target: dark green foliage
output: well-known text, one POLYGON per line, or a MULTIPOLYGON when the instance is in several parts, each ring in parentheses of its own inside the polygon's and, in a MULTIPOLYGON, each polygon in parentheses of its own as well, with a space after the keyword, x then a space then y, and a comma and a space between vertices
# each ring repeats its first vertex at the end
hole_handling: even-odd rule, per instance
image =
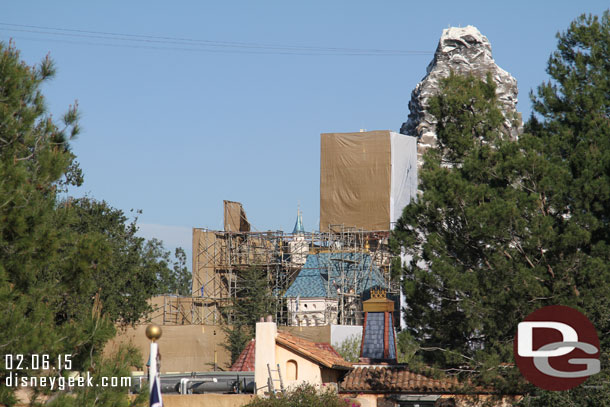
POLYGON ((472 77, 452 76, 442 82, 442 93, 430 105, 439 122, 437 131, 440 148, 427 151, 420 179, 423 193, 418 202, 407 207, 397 225, 393 238, 414 258, 405 273, 403 289, 407 300, 406 320, 409 334, 419 342, 421 353, 427 362, 436 363, 450 371, 476 371, 480 373, 494 366, 495 358, 510 359, 511 341, 515 327, 504 322, 518 319, 533 298, 526 284, 537 284, 536 275, 546 273, 543 267, 533 271, 524 260, 525 255, 515 244, 529 233, 529 218, 538 217, 536 196, 516 187, 523 162, 521 153, 514 142, 506 138, 502 131, 502 118, 495 95, 495 87, 489 77, 486 83, 472 77))
POLYGON ((307 384, 300 386, 284 395, 280 394, 276 395, 272 395, 268 398, 261 398, 257 397, 244 407, 292 407, 296 406, 309 407, 359 407, 360 403, 351 401, 349 398, 338 395, 331 387, 320 391, 311 385, 307 384))
MULTIPOLYGON (((601 333, 610 331, 610 224, 610 22, 607 11, 602 18, 580 16, 559 39, 558 51, 550 58, 548 71, 553 81, 541 85, 533 107, 540 116, 531 118, 519 140, 508 140, 502 131, 501 118, 492 83, 470 78, 451 77, 442 82, 442 93, 432 101, 430 110, 438 120, 439 148, 428 151, 420 177, 422 194, 418 201, 405 209, 393 235, 395 247, 401 246, 414 258, 405 271, 403 288, 407 301, 406 320, 409 332, 420 344, 420 354, 426 362, 435 364, 449 372, 456 372, 493 382, 499 390, 513 391, 523 385, 517 370, 505 364, 513 362, 512 341, 518 323, 530 312, 545 305, 560 304, 574 307, 586 314, 601 333)), ((598 401, 579 404, 585 390, 574 390, 563 395, 579 405, 606 405, 608 400, 592 397, 598 401)), ((524 405, 564 405, 549 401, 560 396, 543 393, 541 398, 527 398, 524 405)), ((607 374, 606 354, 602 356, 602 373, 591 378, 587 384, 602 384, 607 374)), ((602 352, 610 345, 606 336, 601 334, 602 352)), ((589 395, 605 393, 588 389, 589 395)))
MULTIPOLYGON (((123 324, 132 324, 138 321, 149 308, 146 301, 153 295, 162 294, 190 295, 190 273, 186 266, 186 255, 180 247, 176 251, 176 260, 172 261, 169 251, 165 250, 162 242, 156 239, 147 240, 137 235, 137 218, 130 221, 122 211, 112 207, 104 201, 99 201, 89 198, 81 198, 61 203, 57 211, 58 217, 57 228, 67 227, 73 235, 61 250, 65 259, 79 259, 84 252, 89 253, 92 271, 89 275, 80 275, 75 288, 92 296, 98 291, 106 314, 114 321, 123 324)), ((73 312, 80 307, 89 307, 87 303, 80 303, 80 296, 66 298, 66 303, 73 312)))
POLYGON ((555 271, 554 280, 563 280, 552 285, 554 302, 576 307, 586 314, 597 329, 600 337, 602 372, 590 378, 584 385, 567 392, 558 393, 537 391, 523 401, 522 406, 595 406, 610 405, 609 386, 610 370, 609 359, 610 339, 607 334, 610 330, 610 29, 610 12, 606 11, 601 17, 583 15, 572 22, 566 32, 558 34, 558 47, 549 60, 547 71, 552 79, 538 88, 537 95, 532 97, 535 111, 541 119, 531 117, 527 129, 537 136, 545 156, 563 170, 554 181, 553 194, 548 196, 548 208, 556 217, 555 227, 561 232, 561 239, 557 241, 557 248, 552 254, 556 263, 567 272, 560 274, 555 271))
MULTIPOLYGON (((72 354, 73 371, 104 372, 107 365, 100 356, 106 342, 116 334, 115 324, 133 323, 139 320, 149 308, 146 301, 154 293, 167 289, 179 291, 184 285, 185 261, 183 252, 171 270, 169 256, 158 242, 136 237, 136 221, 129 223, 121 211, 101 202, 86 198, 60 202, 57 193, 82 182, 82 174, 69 147, 69 140, 78 134, 78 114, 76 106, 70 107, 60 123, 56 123, 46 112, 40 85, 53 75, 53 64, 48 57, 38 67, 29 67, 21 62, 16 48, 0 43, 0 310, 0 354, 50 354, 51 367, 55 369, 58 355, 72 354)), ((78 405, 93 405, 100 400, 125 399, 125 389, 112 390, 105 394, 104 388, 82 395, 77 395, 78 405)), ((15 402, 14 389, 4 386, 7 370, 2 362, 0 368, 0 404, 12 406, 15 402)), ((19 374, 39 375, 39 371, 29 369, 19 374)), ((127 365, 137 359, 119 355, 127 365)), ((104 405, 127 405, 109 401, 104 405)), ((24 368, 28 369, 30 360, 27 356, 24 368)), ((68 373, 57 369, 57 375, 68 373)))
MULTIPOLYGON (((71 261, 64 270, 58 270, 58 265, 63 262, 59 253, 69 239, 56 225, 56 189, 61 186, 62 177, 71 171, 74 157, 68 146, 68 139, 78 133, 76 109, 72 107, 60 127, 46 115, 43 97, 39 88, 43 81, 53 75, 53 65, 47 57, 38 67, 29 67, 20 61, 18 52, 12 47, 0 44, 0 307, 3 311, 0 320, 0 348, 3 354, 20 354, 45 353, 53 355, 76 352, 84 349, 83 339, 90 331, 87 324, 92 315, 81 315, 75 321, 65 303, 68 290, 78 289, 79 275, 91 273, 86 253, 80 261, 71 261)), ((0 385, 0 403, 11 405, 14 401, 11 389, 0 385)), ((113 327, 104 326, 96 333, 103 337, 112 336, 113 327)), ((4 382, 7 373, 3 363, 0 372, 0 381, 4 382)), ((79 176, 70 178, 78 182, 79 176)), ((93 299, 87 299, 92 305, 93 299)))
POLYGON ((241 289, 233 300, 232 306, 226 310, 227 325, 223 328, 227 336, 227 344, 223 346, 231 353, 231 363, 232 365, 250 340, 254 337, 255 331, 255 324, 263 317, 274 314, 276 300, 270 289, 267 274, 264 270, 253 267, 242 271, 239 274, 240 281, 238 285, 241 289))
POLYGON ((409 363, 409 367, 414 367, 420 365, 421 363, 415 355, 419 348, 419 346, 417 342, 406 329, 396 334, 397 357, 397 363, 409 363))
POLYGON ((141 392, 135 399, 130 401, 125 396, 129 386, 125 387, 102 387, 102 377, 111 378, 111 377, 122 378, 127 378, 131 376, 130 367, 133 366, 143 367, 138 365, 141 363, 141 356, 139 352, 136 348, 129 346, 121 346, 116 354, 108 358, 102 358, 99 354, 95 358, 95 362, 90 372, 93 384, 98 384, 101 386, 87 387, 77 387, 73 393, 62 392, 54 397, 47 405, 51 407, 70 407, 93 406, 116 407, 134 407, 139 406, 143 407, 148 405, 148 391, 141 392))

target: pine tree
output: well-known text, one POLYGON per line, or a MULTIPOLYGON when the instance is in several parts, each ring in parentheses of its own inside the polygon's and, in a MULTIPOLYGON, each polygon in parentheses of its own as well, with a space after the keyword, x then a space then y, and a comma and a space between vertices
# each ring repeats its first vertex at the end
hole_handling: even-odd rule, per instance
MULTIPOLYGON (((558 50, 550 58, 548 71, 553 80, 542 85, 533 99, 536 114, 526 125, 526 132, 517 140, 508 140, 499 126, 502 119, 490 77, 486 82, 453 76, 443 81, 441 93, 433 99, 430 108, 438 121, 437 132, 440 146, 427 152, 421 175, 421 197, 405 209, 393 235, 395 248, 402 247, 414 258, 405 270, 403 287, 407 302, 406 317, 409 332, 420 344, 420 356, 451 373, 459 372, 484 380, 492 380, 498 389, 512 389, 521 384, 518 372, 506 364, 513 362, 512 343, 517 324, 532 311, 545 305, 560 304, 575 307, 588 316, 601 333, 609 331, 610 297, 609 199, 610 192, 610 24, 607 11, 602 18, 581 16, 560 36, 558 50)), ((575 389, 561 396, 567 405, 604 405, 607 391, 575 389)), ((608 339, 602 334, 602 373, 591 378, 589 384, 603 383, 606 376, 608 339)), ((526 398, 525 405, 541 405, 558 396, 539 391, 543 398, 526 398)))
POLYGON ((610 65, 610 11, 606 10, 602 16, 582 15, 572 22, 566 31, 557 35, 558 43, 557 49, 549 59, 547 70, 551 80, 541 85, 532 97, 535 112, 527 126, 528 130, 537 137, 544 155, 563 169, 555 181, 555 193, 547 195, 548 207, 557 217, 556 228, 562 232, 553 256, 565 273, 553 276, 552 292, 557 302, 579 308, 592 322, 600 337, 602 372, 590 378, 586 387, 580 386, 567 392, 556 393, 537 390, 523 401, 524 406, 570 405, 597 406, 610 404, 609 387, 610 338, 605 334, 610 330, 610 65))
MULTIPOLYGON (((57 189, 69 182, 79 183, 78 171, 68 144, 69 139, 78 133, 78 113, 75 106, 68 109, 62 124, 55 124, 46 112, 40 85, 54 75, 53 62, 47 57, 38 67, 30 67, 21 62, 18 52, 12 45, 0 44, 0 306, 3 311, 0 317, 0 348, 3 354, 31 354, 44 352, 54 357, 76 346, 86 328, 61 322, 66 285, 73 286, 79 282, 70 278, 79 274, 76 268, 86 267, 81 263, 61 274, 56 267, 60 260, 58 254, 67 238, 55 225, 55 210, 57 189)), ((13 403, 12 389, 0 385, 0 402, 9 405, 13 403)), ((0 379, 3 383, 8 373, 4 365, 0 369, 0 379)))
MULTIPOLYGON (((72 355, 72 370, 99 373, 109 368, 109 364, 101 356, 105 343, 116 334, 115 324, 136 323, 149 308, 147 299, 168 283, 162 277, 169 274, 173 287, 185 286, 184 256, 171 268, 167 253, 159 242, 148 242, 136 236, 137 228, 135 221, 129 223, 123 212, 101 202, 88 198, 60 201, 57 196, 70 185, 79 186, 83 176, 68 142, 79 133, 77 104, 68 109, 61 122, 55 123, 47 112, 40 86, 54 74, 53 62, 47 57, 39 66, 31 67, 22 62, 14 46, 0 43, 0 310, 0 352, 4 355, 26 355, 20 372, 8 369, 3 360, 0 366, 0 404, 10 406, 15 403, 14 387, 4 386, 7 375, 18 373, 22 376, 48 374, 32 368, 30 355, 48 355, 55 375, 67 374, 58 365, 58 355, 72 355)), ((126 390, 111 390, 105 395, 95 392, 84 394, 79 405, 93 405, 99 399, 117 400, 118 405, 126 405, 126 390)), ((136 357, 131 349, 121 360, 131 363, 136 357)))
POLYGON ((239 285, 241 288, 234 299, 232 304, 226 311, 227 324, 223 329, 227 336, 227 343, 224 347, 230 352, 232 365, 248 343, 255 336, 255 324, 263 317, 274 314, 276 300, 269 286, 268 277, 266 271, 255 267, 251 267, 240 272, 239 275, 240 280, 239 285))
POLYGON ((450 372, 473 372, 491 374, 490 368, 499 364, 497 360, 510 360, 512 336, 516 327, 505 322, 518 320, 531 309, 530 301, 542 295, 527 288, 537 284, 537 277, 547 272, 542 266, 531 267, 526 260, 529 248, 524 249, 524 240, 536 240, 541 233, 531 229, 531 221, 540 218, 537 193, 522 190, 519 185, 526 159, 515 142, 503 133, 502 123, 503 119, 495 93, 495 85, 489 76, 485 82, 475 78, 452 75, 442 82, 440 95, 431 100, 430 111, 437 119, 438 148, 428 150, 420 177, 422 194, 417 202, 406 207, 393 234, 394 244, 402 247, 413 259, 405 271, 403 289, 407 301, 406 320, 409 334, 419 342, 421 353, 427 363, 434 363, 450 372))

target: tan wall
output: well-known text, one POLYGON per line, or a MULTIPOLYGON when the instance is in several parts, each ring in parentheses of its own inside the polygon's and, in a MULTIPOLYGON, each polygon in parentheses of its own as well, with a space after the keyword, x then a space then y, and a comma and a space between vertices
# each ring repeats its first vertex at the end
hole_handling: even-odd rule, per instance
POLYGON ((203 309, 201 305, 201 301, 195 302, 192 297, 180 297, 172 295, 162 295, 153 297, 148 301, 153 310, 150 314, 145 317, 141 322, 143 324, 153 323, 159 325, 188 325, 199 320, 198 316, 202 313, 203 309))
MULTIPOLYGON (((256 325, 255 337, 256 335, 255 350, 255 382, 258 389, 257 394, 261 395, 268 390, 267 384, 269 376, 269 368, 274 370, 277 369, 277 363, 275 350, 275 340, 277 333, 277 327, 275 323, 271 322, 259 322, 256 325)), ((272 378, 277 378, 277 375, 272 378)), ((274 385, 279 383, 274 383, 274 385)))
MULTIPOLYGON (((322 377, 321 370, 319 365, 310 361, 279 345, 276 345, 275 350, 275 357, 276 363, 280 365, 280 369, 285 380, 285 383, 288 388, 295 387, 303 383, 318 384, 322 384, 322 377), (287 361, 294 360, 297 364, 297 380, 288 380, 286 376, 287 361)), ((258 382, 256 386, 260 386, 258 382)))
MULTIPOLYGON (((226 369, 230 364, 230 355, 221 345, 227 342, 225 335, 220 326, 190 325, 175 325, 171 326, 162 326, 163 333, 158 342, 161 356, 161 373, 177 372, 214 371, 215 351, 218 368, 226 369)), ((105 349, 106 354, 116 351, 119 345, 125 343, 131 343, 141 350, 144 366, 149 356, 150 341, 145 336, 146 325, 139 325, 134 328, 128 328, 119 332, 115 338, 108 343, 105 349)))
MULTIPOLYGON (((230 354, 222 346, 226 341, 226 337, 221 327, 212 325, 161 325, 163 334, 159 342, 159 349, 162 357, 161 368, 161 373, 176 372, 213 371, 214 351, 216 351, 217 365, 220 369, 227 369, 230 365, 230 354)), ((142 353, 144 366, 148 359, 150 342, 144 334, 146 325, 139 325, 118 332, 116 337, 107 344, 105 350, 106 355, 117 350, 119 345, 125 343, 133 343, 142 353)), ((315 342, 323 342, 330 343, 330 326, 314 327, 287 327, 281 326, 279 329, 315 342)))
POLYGON ((245 405, 251 401, 254 396, 250 395, 242 395, 214 394, 208 393, 210 394, 188 395, 163 395, 163 407, 203 407, 207 406, 220 407, 240 407, 245 405))

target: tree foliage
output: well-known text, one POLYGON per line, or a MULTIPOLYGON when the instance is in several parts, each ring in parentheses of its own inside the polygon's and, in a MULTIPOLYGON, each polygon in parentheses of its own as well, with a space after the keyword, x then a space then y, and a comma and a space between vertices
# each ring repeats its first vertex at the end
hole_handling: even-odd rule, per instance
MULTIPOLYGON (((409 332, 420 344, 420 355, 448 371, 475 375, 479 378, 494 380, 498 388, 514 386, 518 372, 505 364, 512 362, 512 342, 517 324, 532 311, 545 305, 560 304, 574 307, 586 314, 601 333, 609 331, 610 293, 609 203, 610 195, 610 24, 607 11, 602 18, 583 16, 574 21, 566 32, 558 35, 558 49, 549 60, 550 81, 541 85, 533 98, 536 114, 526 125, 526 132, 516 140, 509 140, 501 128, 502 117, 492 81, 452 75, 442 82, 442 92, 431 101, 430 110, 437 120, 438 148, 427 151, 420 179, 422 193, 417 202, 406 207, 393 235, 395 247, 401 246, 413 258, 405 270, 403 287, 407 304, 406 321, 409 332)), ((608 339, 602 334, 602 350, 608 347, 608 339)), ((605 373, 590 379, 600 382, 605 373)))
POLYGON ((78 387, 72 392, 63 391, 55 394, 45 405, 52 407, 70 407, 93 406, 116 407, 143 407, 149 405, 149 394, 145 391, 130 399, 124 396, 128 390, 128 386, 121 386, 111 387, 101 387, 102 378, 131 378, 131 366, 137 366, 141 368, 141 355, 138 349, 130 345, 122 345, 116 353, 108 357, 97 354, 95 358, 95 368, 90 372, 93 384, 97 384, 101 386, 85 387, 78 387))
MULTIPOLYGON (((98 290, 106 314, 114 321, 123 324, 132 324, 138 321, 149 309, 147 301, 151 296, 161 294, 171 294, 190 295, 190 274, 186 266, 186 255, 180 247, 176 251, 176 259, 172 260, 169 252, 163 247, 163 243, 156 239, 147 240, 137 234, 137 217, 130 220, 123 211, 112 207, 108 203, 85 197, 61 202, 57 210, 57 227, 67 229, 73 236, 62 249, 65 258, 79 258, 84 250, 79 241, 85 236, 87 240, 87 248, 91 253, 91 261, 92 273, 83 277, 79 284, 80 290, 88 290, 88 295, 93 296, 98 290)), ((79 303, 80 297, 74 297, 70 303, 70 308, 88 307, 89 303, 79 303)))
POLYGON ((334 345, 335 349, 344 360, 354 363, 359 361, 361 346, 362 339, 362 335, 356 334, 351 335, 338 344, 334 345))
POLYGON ((255 267, 252 267, 239 272, 239 286, 242 287, 235 297, 231 306, 225 310, 226 325, 223 328, 227 336, 227 343, 223 346, 231 353, 231 365, 235 362, 240 354, 247 344, 255 335, 255 324, 259 322, 260 318, 275 314, 276 299, 271 291, 266 271, 255 267))
POLYGON ((329 387, 325 389, 319 390, 309 384, 304 384, 289 391, 285 394, 272 395, 268 398, 263 398, 257 397, 244 407, 291 407, 295 406, 310 407, 359 407, 360 403, 352 401, 349 398, 338 395, 336 391, 329 387))
MULTIPOLYGON (((104 344, 115 335, 115 324, 135 323, 149 309, 146 301, 151 295, 165 289, 178 290, 184 283, 184 258, 183 253, 172 269, 167 260, 169 256, 157 241, 148 242, 135 235, 137 228, 134 222, 129 223, 123 212, 93 199, 59 200, 59 193, 82 183, 83 175, 68 144, 79 132, 76 102, 58 123, 47 112, 40 86, 54 74, 53 62, 47 57, 39 65, 31 67, 22 62, 14 46, 0 43, 0 307, 3 311, 0 317, 0 350, 2 354, 48 354, 56 375, 67 374, 55 365, 59 355, 72 354, 72 370, 99 372, 106 366, 100 357, 104 344)), ((12 406, 15 402, 14 389, 3 385, 0 389, 0 404, 12 406)), ((30 358, 26 357, 21 375, 39 375, 40 371, 30 369, 30 358)), ((3 362, 0 366, 0 383, 10 374, 3 362)))
POLYGON ((554 194, 548 197, 548 208, 557 218, 556 226, 562 233, 554 259, 566 272, 553 278, 565 280, 563 284, 553 284, 552 301, 578 308, 589 318, 598 331, 600 339, 602 372, 590 378, 585 385, 566 392, 559 393, 536 390, 522 401, 522 405, 540 407, 549 405, 564 406, 572 405, 597 406, 610 404, 609 388, 610 366, 610 339, 607 334, 610 330, 610 65, 610 11, 606 10, 602 16, 582 15, 572 22, 565 32, 557 34, 558 42, 557 50, 550 57, 547 69, 551 79, 540 86, 532 97, 534 109, 537 115, 530 119, 527 128, 540 142, 544 156, 562 169, 561 176, 554 181, 554 194))

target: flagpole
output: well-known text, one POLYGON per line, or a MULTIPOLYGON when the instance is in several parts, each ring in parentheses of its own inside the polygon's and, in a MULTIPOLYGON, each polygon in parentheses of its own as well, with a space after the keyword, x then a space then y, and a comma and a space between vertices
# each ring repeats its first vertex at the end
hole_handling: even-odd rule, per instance
POLYGON ((146 329, 145 333, 148 339, 151 340, 150 349, 150 355, 149 378, 149 392, 152 393, 153 389, 153 384, 156 379, 158 372, 157 360, 158 350, 158 344, 155 342, 162 336, 162 331, 160 327, 156 325, 149 325, 146 329))

